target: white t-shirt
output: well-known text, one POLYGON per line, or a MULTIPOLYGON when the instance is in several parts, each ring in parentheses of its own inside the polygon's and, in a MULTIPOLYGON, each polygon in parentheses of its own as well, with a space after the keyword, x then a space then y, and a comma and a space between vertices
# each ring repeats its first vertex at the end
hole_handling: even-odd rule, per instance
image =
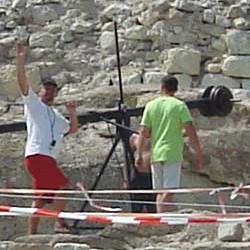
POLYGON ((56 158, 61 148, 63 136, 70 130, 69 121, 64 118, 57 110, 49 106, 42 102, 34 92, 29 87, 29 92, 27 96, 23 96, 24 104, 24 112, 26 120, 27 130, 27 141, 25 149, 25 157, 36 154, 47 155, 56 158), (53 140, 56 142, 54 146, 51 145, 53 140))

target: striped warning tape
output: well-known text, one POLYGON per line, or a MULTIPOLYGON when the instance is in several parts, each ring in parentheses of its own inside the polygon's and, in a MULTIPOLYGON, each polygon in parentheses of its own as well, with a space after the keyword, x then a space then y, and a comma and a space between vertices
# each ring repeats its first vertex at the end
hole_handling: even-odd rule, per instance
POLYGON ((91 198, 87 192, 87 191, 84 187, 80 182, 79 182, 75 185, 81 189, 85 197, 89 203, 90 206, 96 209, 108 212, 117 212, 122 211, 122 209, 118 207, 115 208, 111 207, 103 206, 95 203, 92 198, 91 198))
POLYGON ((250 213, 220 214, 210 214, 206 215, 198 214, 186 214, 164 213, 153 214, 119 213, 100 213, 86 212, 82 213, 74 212, 59 212, 54 210, 33 208, 24 207, 20 207, 0 206, 0 215, 4 213, 4 216, 44 216, 49 217, 66 219, 79 220, 89 222, 95 222, 105 224, 111 224, 115 223, 124 224, 149 225, 161 225, 159 224, 175 225, 201 223, 240 223, 244 222, 246 223, 250 222, 250 213))
MULTIPOLYGON (((85 191, 89 194, 144 194, 169 193, 173 193, 177 194, 206 192, 213 194, 217 192, 229 191, 233 192, 234 195, 241 192, 243 190, 250 189, 250 185, 241 185, 240 187, 236 186, 232 186, 213 188, 185 188, 171 189, 149 190, 87 190, 85 191)), ((63 194, 82 194, 82 191, 76 190, 60 190, 38 189, 22 189, 4 188, 0 188, 0 193, 5 193, 26 194, 37 194, 41 193, 46 194, 44 193, 63 194)), ((233 195, 232 199, 235 198, 233 195)))

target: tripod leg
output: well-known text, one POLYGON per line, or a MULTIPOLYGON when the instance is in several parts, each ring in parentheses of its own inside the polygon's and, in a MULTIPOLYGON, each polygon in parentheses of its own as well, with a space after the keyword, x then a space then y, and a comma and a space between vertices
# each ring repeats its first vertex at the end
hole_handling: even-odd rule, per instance
MULTIPOLYGON (((105 160, 105 161, 102 166, 100 171, 94 183, 90 189, 91 190, 95 190, 97 185, 98 185, 100 179, 103 174, 103 173, 105 169, 108 164, 111 157, 120 139, 120 137, 116 137, 116 138, 113 144, 111 149, 110 150, 108 155, 105 160)), ((80 212, 83 212, 87 205, 87 201, 84 201, 84 202, 80 210, 80 212)), ((79 220, 76 220, 73 225, 74 228, 76 228, 78 224, 79 220)), ((91 194, 88 195, 91 197, 91 194)))

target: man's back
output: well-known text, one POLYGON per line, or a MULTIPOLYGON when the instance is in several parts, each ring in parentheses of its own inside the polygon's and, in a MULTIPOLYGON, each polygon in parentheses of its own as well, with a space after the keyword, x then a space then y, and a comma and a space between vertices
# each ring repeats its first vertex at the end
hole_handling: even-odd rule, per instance
POLYGON ((192 118, 185 104, 181 101, 174 97, 170 96, 161 96, 147 104, 142 121, 142 125, 146 127, 150 128, 151 132, 152 154, 152 161, 167 161, 171 162, 182 161, 183 142, 182 133, 182 126, 184 122, 192 121, 192 118))

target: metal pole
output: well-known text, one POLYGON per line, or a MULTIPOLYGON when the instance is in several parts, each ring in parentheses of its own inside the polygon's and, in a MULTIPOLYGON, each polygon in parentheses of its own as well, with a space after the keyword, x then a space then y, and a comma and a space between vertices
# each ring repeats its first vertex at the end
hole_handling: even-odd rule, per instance
POLYGON ((122 80, 121 71, 120 59, 119 48, 118 36, 117 25, 117 21, 115 20, 116 18, 114 17, 114 26, 115 38, 116 48, 117 62, 118 78, 119 83, 120 97, 120 105, 123 104, 124 101, 123 94, 122 80))

